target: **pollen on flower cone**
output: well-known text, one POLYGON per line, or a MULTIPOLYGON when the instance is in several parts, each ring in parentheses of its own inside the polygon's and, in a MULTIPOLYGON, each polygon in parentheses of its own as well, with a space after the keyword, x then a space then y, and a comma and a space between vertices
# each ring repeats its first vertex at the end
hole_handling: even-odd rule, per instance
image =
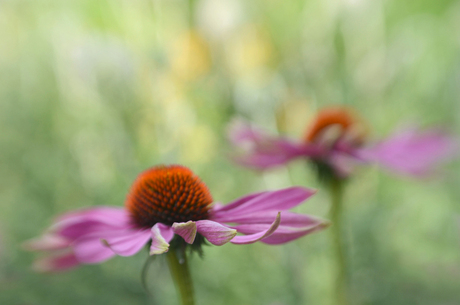
POLYGON ((354 140, 359 143, 361 143, 365 140, 366 132, 363 122, 352 109, 342 106, 333 106, 322 109, 318 114, 315 119, 308 129, 305 138, 305 142, 313 142, 319 138, 328 127, 336 126, 340 127, 342 134, 349 133, 353 133, 354 140))
POLYGON ((145 171, 139 175, 133 184, 129 193, 125 204, 127 209, 130 213, 134 224, 140 227, 151 227, 157 223, 161 223, 171 225, 175 222, 185 222, 191 220, 202 220, 208 218, 208 212, 213 201, 212 197, 206 185, 189 169, 185 167, 177 165, 154 167, 145 171))

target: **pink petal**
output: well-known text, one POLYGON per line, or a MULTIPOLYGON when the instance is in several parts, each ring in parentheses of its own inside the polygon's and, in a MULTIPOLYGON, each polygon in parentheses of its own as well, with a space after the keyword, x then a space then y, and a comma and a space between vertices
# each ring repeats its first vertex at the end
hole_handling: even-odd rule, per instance
POLYGON ((214 205, 213 207, 213 211, 216 212, 222 212, 232 210, 241 205, 251 200, 256 197, 269 192, 270 191, 263 191, 265 192, 261 192, 248 195, 238 199, 226 205, 214 205))
MULTIPOLYGON (((328 227, 330 223, 325 221, 314 225, 301 228, 298 228, 286 226, 279 226, 277 230, 271 235, 261 240, 263 242, 269 244, 281 244, 286 243, 301 237, 321 230, 328 227)), ((253 233, 263 229, 267 228, 267 225, 241 225, 235 227, 239 232, 247 234, 253 233)))
POLYGON ((360 162, 362 161, 357 158, 353 156, 339 152, 331 152, 331 153, 328 160, 336 175, 341 178, 345 178, 350 176, 353 172, 355 168, 360 162))
POLYGON ((169 244, 161 233, 161 231, 160 227, 165 225, 158 223, 152 227, 151 231, 151 235, 152 241, 150 249, 150 255, 161 254, 167 252, 169 249, 169 244))
MULTIPOLYGON (((30 250, 49 251, 62 250, 73 251, 75 259, 82 263, 98 263, 107 260, 116 254, 113 251, 101 243, 101 239, 106 238, 112 238, 120 234, 131 230, 131 224, 127 213, 123 208, 99 207, 97 208, 90 208, 65 214, 59 217, 54 225, 40 238, 33 240, 24 246, 30 250)), ((45 259, 40 261, 41 266, 51 266, 52 263, 59 263, 60 261, 53 258, 61 256, 52 256, 49 260, 45 259)), ((67 263, 70 257, 66 257, 67 263)))
POLYGON ((50 231, 70 239, 75 239, 81 236, 97 231, 101 231, 109 229, 124 228, 128 226, 130 222, 129 217, 125 209, 119 208, 102 207, 98 208, 90 208, 75 212, 65 214, 58 218, 56 223, 50 228, 50 231))
POLYGON ((115 255, 115 254, 110 248, 103 244, 99 235, 95 235, 93 234, 80 238, 76 240, 72 247, 75 256, 79 262, 84 263, 90 264, 99 263, 107 260, 115 255))
POLYGON ((283 244, 299 238, 309 234, 314 233, 328 227, 328 225, 320 225, 322 226, 311 227, 313 228, 303 230, 288 232, 279 232, 281 233, 276 232, 270 236, 266 238, 264 238, 261 242, 272 245, 283 244))
POLYGON ((403 174, 407 174, 415 176, 423 176, 432 172, 435 166, 454 157, 458 151, 458 144, 456 140, 437 130, 429 130, 421 131, 415 128, 411 128, 394 134, 387 139, 370 148, 361 150, 363 157, 370 161, 374 161, 403 174))
POLYGON ((63 222, 63 223, 68 222, 70 223, 75 222, 81 222, 81 220, 88 221, 86 220, 91 220, 108 224, 116 226, 120 223, 125 223, 129 218, 129 216, 124 208, 103 206, 101 207, 95 207, 87 208, 67 213, 60 216, 56 219, 56 226, 59 227, 58 223, 63 222))
POLYGON ((125 217, 126 213, 124 212, 124 208, 119 207, 107 206, 96 206, 94 207, 90 207, 84 208, 70 212, 64 214, 57 217, 58 221, 64 220, 69 218, 82 217, 91 217, 103 219, 111 218, 112 219, 116 219, 116 218, 120 219, 125 217))
POLYGON ((244 236, 235 236, 231 241, 232 243, 237 244, 248 244, 256 242, 273 234, 278 227, 279 227, 281 219, 280 218, 280 214, 279 212, 274 222, 271 224, 269 228, 263 231, 256 233, 244 236))
POLYGON ((213 205, 212 204, 214 210, 218 210, 224 208, 224 205, 222 203, 218 202, 214 202, 213 205))
POLYGON ((32 239, 23 243, 23 248, 28 251, 49 251, 62 249, 66 248, 70 246, 70 241, 66 238, 54 234, 48 233, 40 237, 32 239))
POLYGON ((150 230, 142 229, 137 230, 125 229, 127 230, 111 231, 110 233, 104 234, 101 239, 112 251, 121 256, 131 256, 135 254, 141 250, 149 240, 151 236, 150 230))
POLYGON ((261 141, 268 137, 266 133, 259 129, 251 127, 249 123, 242 120, 234 120, 228 127, 228 140, 235 145, 243 145, 247 142, 252 142, 261 141))
POLYGON ((157 224, 161 235, 168 244, 171 241, 175 234, 173 228, 164 224, 160 223, 157 224))
POLYGON ((259 169, 265 169, 286 164, 295 158, 304 157, 312 157, 320 155, 320 147, 309 145, 301 143, 297 143, 284 138, 271 138, 259 143, 254 143, 253 149, 245 153, 232 158, 235 162, 243 166, 259 169))
POLYGON ((225 244, 235 237, 238 232, 234 229, 229 228, 221 224, 214 221, 208 220, 201 220, 196 222, 196 226, 199 233, 205 237, 211 244, 218 246, 225 244))
MULTIPOLYGON (((213 220, 220 222, 230 223, 249 224, 270 224, 279 212, 277 211, 264 211, 262 212, 250 213, 242 215, 236 215, 236 216, 225 214, 217 218, 213 216, 213 220)), ((318 218, 310 215, 300 214, 295 213, 288 211, 281 211, 281 224, 279 225, 284 225, 294 227, 299 227, 314 226, 324 222, 324 220, 318 218)))
POLYGON ((234 161, 244 166, 262 169, 284 164, 295 158, 317 156, 321 153, 321 149, 317 145, 298 142, 294 142, 290 140, 280 137, 276 137, 270 136, 258 129, 251 127, 248 123, 240 122, 233 123, 229 130, 229 139, 234 145, 238 149, 244 152, 238 156, 233 158, 234 161))
POLYGON ((174 223, 172 226, 174 233, 184 238, 184 239, 187 243, 192 244, 194 241, 196 236, 197 228, 196 223, 193 221, 187 221, 189 222, 181 223, 174 223))
POLYGON ((69 252, 70 253, 66 253, 58 255, 45 257, 35 261, 32 267, 35 271, 40 272, 56 272, 65 271, 69 269, 73 268, 79 265, 79 261, 78 261, 73 253, 69 252))
POLYGON ((298 205, 317 192, 314 190, 308 189, 301 187, 292 187, 289 188, 273 191, 263 193, 240 205, 231 210, 222 211, 222 209, 215 212, 213 217, 218 218, 218 217, 243 215, 250 213, 264 211, 271 211, 275 210, 280 211, 287 210, 298 205))

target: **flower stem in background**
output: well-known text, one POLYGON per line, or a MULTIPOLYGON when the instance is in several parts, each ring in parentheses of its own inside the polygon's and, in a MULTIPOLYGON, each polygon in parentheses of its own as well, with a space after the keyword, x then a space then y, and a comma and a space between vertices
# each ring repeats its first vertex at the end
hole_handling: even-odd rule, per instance
POLYGON ((171 275, 176 286, 177 291, 180 295, 182 305, 194 305, 194 297, 192 281, 189 270, 185 249, 178 248, 180 249, 170 249, 166 256, 171 275))
POLYGON ((147 273, 149 269, 150 265, 156 257, 156 255, 149 255, 146 260, 143 266, 141 274, 141 282, 144 289, 150 297, 152 295, 149 290, 147 284, 147 273))
POLYGON ((342 214, 343 204, 343 180, 335 178, 330 180, 330 193, 331 199, 330 220, 332 221, 331 232, 334 259, 336 262, 336 276, 334 285, 335 293, 335 305, 348 305, 349 303, 348 299, 347 272, 344 241, 343 236, 342 214))

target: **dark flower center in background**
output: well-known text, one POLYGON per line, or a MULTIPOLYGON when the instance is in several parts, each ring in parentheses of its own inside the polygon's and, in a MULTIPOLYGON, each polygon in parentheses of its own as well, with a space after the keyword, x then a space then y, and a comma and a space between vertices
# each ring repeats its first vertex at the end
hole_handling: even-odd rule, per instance
POLYGON ((349 108, 342 106, 333 106, 335 107, 322 108, 317 115, 312 123, 307 130, 304 140, 307 142, 316 142, 321 140, 325 137, 335 137, 335 140, 345 137, 355 145, 362 145, 367 135, 367 129, 362 119, 349 108))
POLYGON ((129 193, 125 204, 128 211, 130 212, 133 222, 140 227, 151 227, 157 223, 161 223, 171 225, 175 222, 186 222, 190 220, 196 221, 208 218, 208 212, 213 201, 212 197, 207 187, 192 171, 185 167, 177 165, 171 165, 169 166, 160 166, 149 169, 141 173, 134 182, 129 193))

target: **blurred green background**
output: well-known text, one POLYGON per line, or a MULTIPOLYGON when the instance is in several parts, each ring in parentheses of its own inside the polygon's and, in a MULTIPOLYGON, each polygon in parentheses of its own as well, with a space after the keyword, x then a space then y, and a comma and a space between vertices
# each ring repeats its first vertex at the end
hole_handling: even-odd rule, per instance
MULTIPOLYGON (((236 116, 242 116, 274 132, 300 138, 318 107, 330 104, 347 104, 357 108, 369 123, 374 139, 382 138, 403 122, 446 126, 452 133, 460 134, 460 2, 447 0, 291 0, 188 0, 0 0, 0 304, 28 305, 43 304, 177 304, 174 288, 164 261, 159 257, 149 272, 149 285, 155 297, 149 301, 140 284, 140 270, 147 254, 143 251, 132 258, 117 257, 100 265, 85 266, 66 273, 47 275, 34 273, 29 266, 38 255, 21 250, 20 243, 41 233, 57 214, 86 206, 105 205, 122 206, 130 184, 141 170, 159 163, 179 163, 190 167, 207 183, 215 199, 225 203, 250 192, 296 185, 319 187, 302 160, 262 174, 234 166, 227 158, 230 148, 225 138, 227 124, 236 116)), ((346 203, 353 296, 357 304, 401 304, 460 305, 459 166, 455 161, 438 178, 422 181, 400 178, 374 167, 363 169, 350 181, 346 195, 346 203)), ((332 305, 332 265, 327 230, 282 246, 254 245, 206 247, 204 260, 194 256, 191 262, 198 304, 292 305, 297 304, 332 305)), ((327 194, 322 191, 297 210, 326 217, 329 205, 327 194)))

